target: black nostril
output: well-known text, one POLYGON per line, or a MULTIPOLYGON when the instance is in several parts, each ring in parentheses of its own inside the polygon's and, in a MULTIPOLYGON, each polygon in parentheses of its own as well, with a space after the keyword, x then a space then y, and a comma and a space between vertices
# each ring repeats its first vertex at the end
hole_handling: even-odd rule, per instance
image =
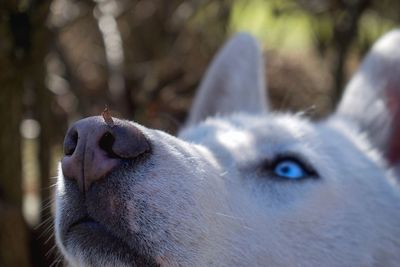
POLYGON ((104 151, 105 151, 110 158, 119 158, 117 154, 114 152, 112 148, 115 141, 115 139, 113 135, 109 132, 106 132, 101 138, 99 141, 99 147, 104 151))
POLYGON ((69 156, 71 156, 74 152, 76 148, 78 141, 78 133, 76 130, 72 130, 69 134, 67 134, 64 144, 64 155, 69 156))

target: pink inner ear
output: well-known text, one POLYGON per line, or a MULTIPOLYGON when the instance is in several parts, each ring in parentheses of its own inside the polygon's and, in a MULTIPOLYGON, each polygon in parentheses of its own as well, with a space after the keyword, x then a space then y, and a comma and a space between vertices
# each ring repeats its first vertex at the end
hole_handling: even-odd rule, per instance
POLYGON ((396 163, 400 162, 400 89, 395 86, 389 86, 386 92, 388 108, 392 116, 392 121, 391 130, 389 138, 387 156, 388 160, 391 165, 395 165, 396 163))

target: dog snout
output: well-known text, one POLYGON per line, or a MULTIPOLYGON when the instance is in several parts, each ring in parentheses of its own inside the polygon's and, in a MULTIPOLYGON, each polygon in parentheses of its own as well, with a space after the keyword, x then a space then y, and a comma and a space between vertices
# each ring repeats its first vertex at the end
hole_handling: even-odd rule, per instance
POLYGON ((66 135, 64 142, 64 157, 61 163, 63 173, 65 177, 76 180, 79 188, 82 192, 86 192, 90 187, 92 183, 103 178, 115 168, 121 161, 133 159, 146 152, 150 149, 148 141, 142 132, 130 122, 117 119, 113 119, 113 125, 107 124, 102 117, 97 116, 88 118, 78 121, 71 126, 66 135))

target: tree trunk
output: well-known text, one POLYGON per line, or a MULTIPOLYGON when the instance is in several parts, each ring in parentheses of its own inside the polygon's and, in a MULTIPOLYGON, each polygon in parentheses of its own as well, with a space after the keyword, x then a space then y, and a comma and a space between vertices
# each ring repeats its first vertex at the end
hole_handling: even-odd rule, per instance
MULTIPOLYGON (((50 37, 49 31, 46 30, 45 21, 49 11, 50 1, 26 1, 26 5, 22 5, 16 1, 11 1, 0 2, 0 17, 5 19, 0 20, 0 38, 2 42, 0 46, 0 122, 2 129, 0 133, 0 152, 2 156, 0 163, 0 266, 31 266, 32 262, 37 262, 40 255, 32 255, 29 250, 29 243, 28 229, 22 215, 22 198, 23 200, 21 165, 21 137, 19 129, 22 118, 23 102, 35 103, 40 107, 37 116, 41 124, 40 147, 39 155, 42 187, 48 187, 49 175, 50 150, 48 117, 50 113, 48 93, 44 87, 45 73, 44 61, 48 48, 50 37), (28 90, 34 90, 35 99, 29 99, 25 93, 28 90)), ((44 190, 39 190, 42 195, 44 190)))
POLYGON ((38 153, 40 177, 40 191, 39 191, 41 203, 39 226, 35 227, 32 232, 31 250, 32 256, 32 263, 36 266, 49 266, 55 261, 53 232, 48 230, 52 221, 51 207, 50 203, 52 198, 51 189, 50 171, 51 167, 51 153, 53 132, 52 129, 59 126, 53 125, 52 112, 52 95, 45 83, 47 73, 46 70, 45 60, 51 47, 53 40, 52 32, 46 27, 46 20, 49 14, 51 1, 42 1, 40 5, 35 5, 31 11, 32 31, 31 41, 32 45, 30 56, 30 69, 25 78, 30 81, 35 96, 34 107, 35 118, 38 120, 41 128, 38 140, 38 153))
POLYGON ((10 21, 4 20, 0 20, 0 40, 2 40, 0 47, 0 123, 1 127, 0 134, 0 152, 1 156, 0 165, 0 266, 29 266, 28 238, 26 225, 22 217, 21 158, 21 139, 19 130, 22 114, 23 77, 24 67, 27 63, 22 60, 17 60, 14 55, 14 47, 13 40, 10 29, 10 21))

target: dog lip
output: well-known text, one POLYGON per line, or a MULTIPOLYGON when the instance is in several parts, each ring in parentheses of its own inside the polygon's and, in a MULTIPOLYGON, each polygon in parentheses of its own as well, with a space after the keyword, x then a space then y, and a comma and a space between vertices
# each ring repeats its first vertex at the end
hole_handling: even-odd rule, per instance
POLYGON ((72 234, 72 232, 77 229, 75 228, 86 229, 92 231, 97 231, 114 239, 119 240, 123 243, 129 247, 128 243, 125 242, 124 238, 122 238, 117 235, 108 229, 105 225, 88 215, 86 215, 76 220, 68 226, 66 231, 65 236, 72 234))
POLYGON ((99 232, 108 236, 114 239, 117 239, 121 241, 126 245, 127 245, 123 240, 119 238, 111 232, 101 223, 97 221, 88 215, 85 216, 80 218, 76 220, 72 223, 65 229, 67 229, 64 235, 65 238, 73 233, 78 228, 83 229, 87 229, 87 230, 91 229, 91 231, 99 231, 99 232))
POLYGON ((93 229, 97 228, 97 229, 107 233, 107 234, 111 234, 107 230, 102 224, 91 217, 89 216, 84 216, 69 225, 65 234, 66 235, 67 235, 77 227, 83 226, 92 228, 93 229))
MULTIPOLYGON (((105 237, 115 243, 114 245, 114 249, 125 251, 124 256, 128 255, 125 260, 126 264, 131 264, 132 266, 136 266, 161 267, 156 261, 154 257, 142 254, 138 251, 136 247, 132 247, 124 238, 119 237, 110 231, 101 223, 89 216, 87 215, 77 220, 70 224, 66 231, 65 238, 70 238, 74 239, 74 242, 83 242, 78 240, 83 236, 80 234, 76 235, 75 231, 87 231, 92 234, 95 233, 97 238, 103 238, 105 237)), ((92 245, 97 246, 102 242, 93 243, 90 246, 90 239, 86 245, 89 245, 88 249, 90 249, 92 245)), ((109 243, 104 243, 105 246, 109 243)))
POLYGON ((81 218, 72 223, 69 227, 69 229, 70 229, 80 224, 98 224, 100 223, 94 220, 94 219, 89 216, 85 216, 81 218))
POLYGON ((88 215, 86 215, 76 220, 72 223, 66 228, 65 237, 71 234, 75 229, 76 228, 80 228, 85 227, 84 228, 102 232, 108 236, 118 239, 120 239, 119 238, 109 231, 105 226, 88 215))

